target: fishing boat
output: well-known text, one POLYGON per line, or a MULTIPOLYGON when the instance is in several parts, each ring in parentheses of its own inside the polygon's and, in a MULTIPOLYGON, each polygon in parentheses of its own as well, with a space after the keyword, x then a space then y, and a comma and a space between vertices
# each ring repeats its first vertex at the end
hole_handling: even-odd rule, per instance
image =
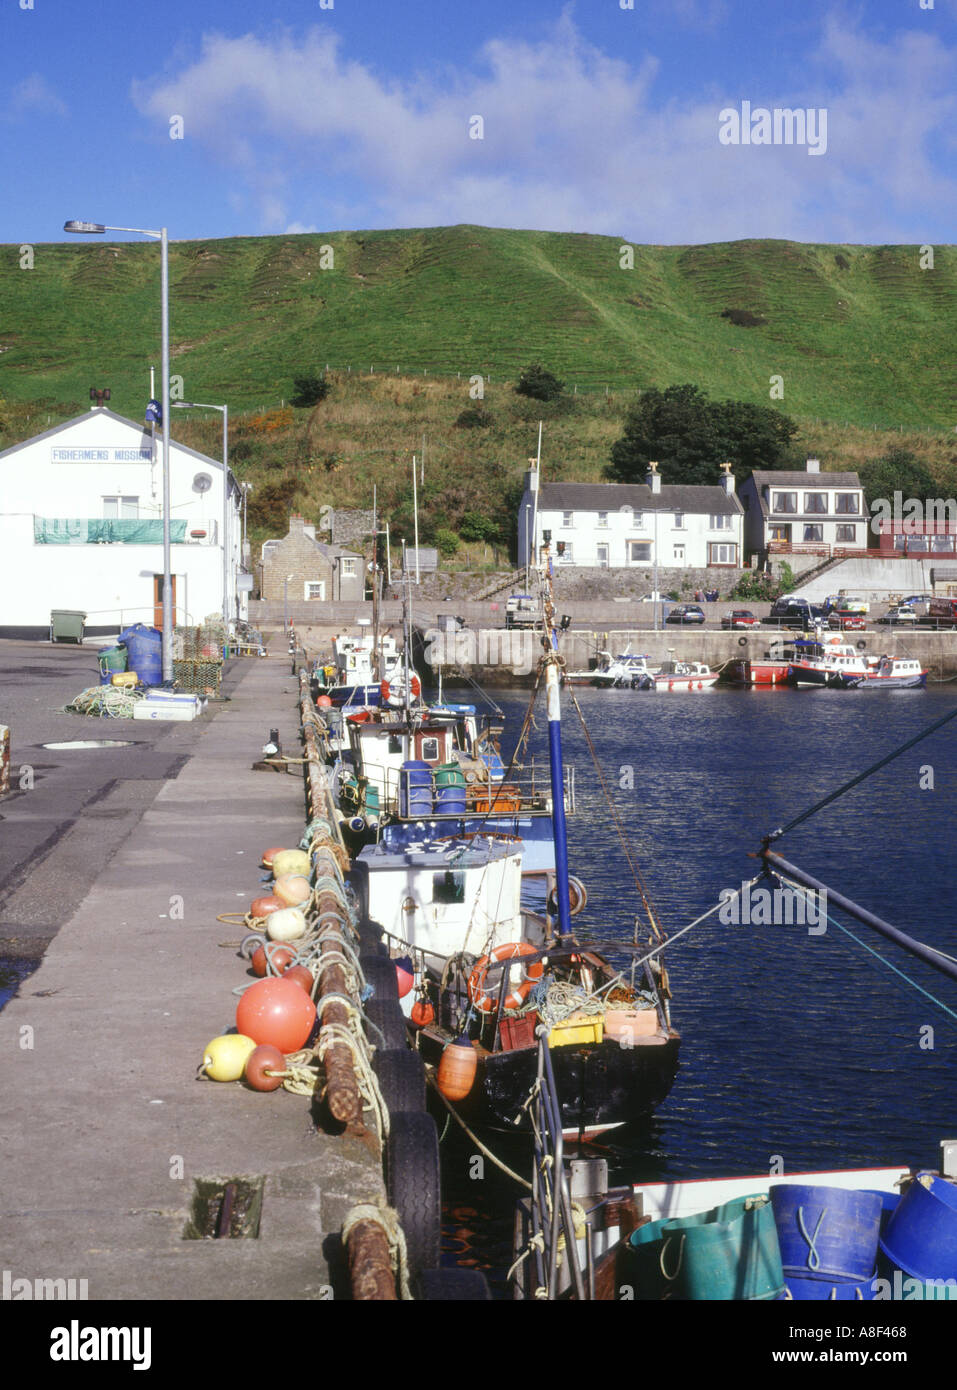
POLYGON ((413 986, 402 1002, 411 1038, 446 1100, 465 1123, 509 1129, 528 1122, 527 1103, 537 1069, 537 1027, 546 1027, 553 1048, 562 1126, 570 1134, 589 1136, 646 1116, 666 1096, 676 1073, 680 1038, 670 1022, 668 974, 658 958, 666 940, 650 909, 647 929, 633 922, 632 940, 582 943, 572 931, 572 919, 586 904, 585 888, 569 873, 565 815, 574 805, 560 741, 560 669, 550 571, 546 569, 544 606, 548 636, 542 664, 548 716, 549 758, 547 780, 510 762, 499 778, 483 780, 467 710, 448 720, 426 706, 390 718, 388 709, 353 718, 356 781, 375 788, 379 815, 376 833, 354 856, 352 876, 363 910, 392 959, 402 961, 413 986), (530 875, 543 882, 540 912, 521 900, 530 875), (465 1076, 450 1088, 444 1075, 451 1069, 465 1076))
POLYGON ((794 644, 796 655, 789 665, 787 676, 788 683, 795 686, 833 686, 839 684, 844 676, 862 676, 867 674, 868 662, 863 653, 837 635, 815 639, 797 639, 794 644))
POLYGON ((401 695, 401 682, 407 678, 399 656, 395 639, 387 635, 374 638, 369 635, 338 634, 333 641, 333 661, 322 665, 317 662, 312 677, 313 699, 326 697, 337 707, 347 705, 356 708, 373 707, 390 698, 390 684, 395 687, 393 698, 401 695))
POLYGON ((569 686, 580 686, 589 685, 601 688, 651 688, 653 673, 647 665, 648 657, 644 654, 633 654, 627 651, 614 657, 608 651, 599 651, 595 668, 588 671, 566 672, 562 674, 562 684, 569 686))
MULTIPOLYGON (((725 664, 720 677, 722 683, 746 686, 775 686, 787 684, 788 669, 799 656, 791 639, 775 639, 770 642, 768 650, 760 657, 743 657, 732 660, 725 664)), ((747 645, 748 638, 741 638, 742 644, 747 645)))
POLYGON ((712 670, 704 663, 669 660, 653 673, 651 687, 657 692, 685 692, 709 689, 718 681, 720 673, 712 670))
POLYGON ((900 658, 883 655, 869 663, 868 668, 863 674, 839 673, 835 684, 842 688, 869 689, 912 689, 925 687, 928 673, 918 660, 910 658, 900 658))

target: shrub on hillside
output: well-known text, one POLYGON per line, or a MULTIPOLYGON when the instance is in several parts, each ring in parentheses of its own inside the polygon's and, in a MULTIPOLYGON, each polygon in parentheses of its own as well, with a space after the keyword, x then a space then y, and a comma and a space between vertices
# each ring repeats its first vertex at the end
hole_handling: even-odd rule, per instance
POLYGON ((441 556, 446 559, 452 558, 457 552, 460 546, 459 538, 452 530, 440 528, 435 531, 435 544, 441 556))
POLYGON ((564 388, 564 383, 558 379, 540 363, 534 363, 524 368, 515 387, 516 393, 542 401, 552 401, 560 396, 564 388))
POLYGON ((482 406, 470 406, 462 410, 453 424, 457 428, 489 428, 493 423, 491 414, 482 406))
POLYGON ((294 377, 294 393, 290 398, 290 404, 300 408, 313 406, 321 402, 328 394, 331 388, 325 378, 324 374, 312 374, 294 377))

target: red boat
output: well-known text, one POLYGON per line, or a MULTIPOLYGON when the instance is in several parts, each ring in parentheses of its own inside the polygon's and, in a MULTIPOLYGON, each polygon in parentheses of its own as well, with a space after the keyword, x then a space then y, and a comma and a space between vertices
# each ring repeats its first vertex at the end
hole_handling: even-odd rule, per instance
POLYGON ((772 686, 785 685, 789 666, 795 658, 796 653, 792 642, 780 640, 771 642, 770 649, 760 657, 744 657, 727 663, 722 673, 722 682, 745 686, 772 686))

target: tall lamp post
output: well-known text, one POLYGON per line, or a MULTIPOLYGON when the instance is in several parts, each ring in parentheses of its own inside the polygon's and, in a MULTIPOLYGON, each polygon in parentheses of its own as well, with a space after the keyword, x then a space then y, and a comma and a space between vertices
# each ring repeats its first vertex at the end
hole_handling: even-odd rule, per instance
POLYGON ((228 636, 229 610, 229 584, 228 541, 229 525, 228 500, 229 496, 228 477, 228 404, 218 405, 205 403, 176 401, 171 403, 172 408, 188 409, 195 408, 209 409, 221 412, 223 419, 222 454, 223 460, 223 491, 222 536, 223 563, 222 572, 222 614, 224 626, 224 647, 228 636))
POLYGON ((169 289, 167 228, 155 230, 114 226, 71 219, 64 224, 64 232, 79 234, 102 234, 108 231, 129 232, 160 240, 161 250, 161 411, 163 462, 162 468, 163 490, 163 579, 162 597, 163 617, 162 642, 162 670, 164 683, 171 683, 173 678, 172 651, 172 629, 173 625, 171 567, 169 436, 169 289))

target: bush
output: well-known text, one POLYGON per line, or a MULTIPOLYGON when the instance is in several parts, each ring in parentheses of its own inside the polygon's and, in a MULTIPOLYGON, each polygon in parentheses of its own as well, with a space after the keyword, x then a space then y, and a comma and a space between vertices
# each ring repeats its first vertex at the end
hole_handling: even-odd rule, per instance
POLYGON ((460 544, 459 538, 452 530, 441 528, 435 532, 435 544, 443 558, 450 559, 459 551, 460 544))
POLYGON ((454 423, 455 428, 489 428, 493 422, 491 414, 481 406, 472 406, 466 408, 459 414, 454 423))
POLYGON ((311 374, 313 375, 299 376, 294 378, 294 393, 290 398, 290 404, 296 407, 311 407, 321 402, 328 394, 331 388, 324 375, 311 374))
POLYGON ((539 363, 535 363, 523 368, 515 388, 516 393, 542 401, 552 401, 560 396, 564 388, 564 382, 559 380, 539 363))

